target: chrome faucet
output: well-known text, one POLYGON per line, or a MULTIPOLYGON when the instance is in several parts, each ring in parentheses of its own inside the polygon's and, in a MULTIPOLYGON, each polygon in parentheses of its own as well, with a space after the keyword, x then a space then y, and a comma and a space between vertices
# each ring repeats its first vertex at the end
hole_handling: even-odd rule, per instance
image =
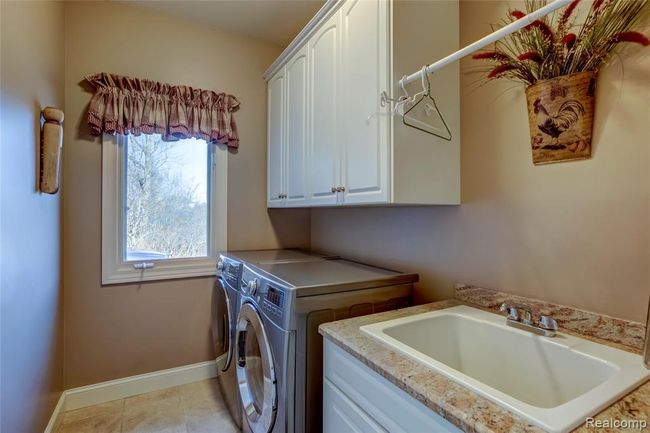
POLYGON ((556 333, 558 327, 556 320, 549 316, 545 315, 541 315, 538 322, 536 324, 533 320, 531 311, 523 307, 508 305, 504 302, 500 307, 500 312, 507 312, 507 317, 506 324, 513 327, 531 332, 548 337, 553 337, 556 333))

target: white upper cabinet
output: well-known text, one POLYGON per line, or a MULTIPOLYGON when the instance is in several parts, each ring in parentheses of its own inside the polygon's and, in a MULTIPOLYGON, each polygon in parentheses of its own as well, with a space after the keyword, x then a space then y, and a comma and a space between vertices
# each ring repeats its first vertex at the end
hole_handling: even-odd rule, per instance
POLYGON ((283 196, 285 163, 284 159, 285 145, 285 108, 286 104, 285 99, 285 70, 283 66, 269 81, 268 84, 268 108, 267 121, 268 125, 267 184, 267 191, 268 195, 267 204, 270 207, 275 207, 282 206, 284 202, 283 196))
MULTIPOLYGON (((354 205, 405 205, 460 204, 460 154, 459 69, 457 64, 448 66, 431 77, 432 92, 453 134, 452 141, 447 141, 404 125, 400 116, 391 116, 391 105, 381 106, 380 94, 385 91, 394 98, 402 94, 397 84, 399 78, 458 49, 458 1, 405 2, 388 0, 330 0, 317 14, 267 71, 269 111, 268 140, 268 207, 288 206, 292 207, 354 205)), ((411 95, 421 90, 420 82, 406 88, 411 95)))
POLYGON ((337 201, 340 172, 339 153, 339 113, 338 86, 340 26, 340 12, 337 12, 318 28, 308 42, 309 48, 309 81, 310 105, 305 109, 309 111, 309 123, 310 127, 309 140, 310 157, 308 162, 310 189, 309 202, 311 206, 324 205, 335 205, 337 201))
POLYGON ((390 86, 388 79, 388 63, 389 43, 387 35, 388 1, 349 0, 342 5, 341 67, 340 71, 341 91, 341 103, 340 107, 342 133, 339 141, 342 147, 342 172, 343 200, 344 204, 367 203, 387 203, 389 198, 388 187, 389 118, 378 113, 385 112, 380 105, 380 94, 390 86))
POLYGON ((308 107, 308 66, 307 45, 296 52, 287 63, 268 80, 268 139, 267 174, 268 184, 267 207, 295 207, 308 205, 308 186, 307 171, 308 149, 308 113, 305 108, 308 107))
POLYGON ((286 98, 287 105, 286 110, 286 179, 285 198, 288 206, 295 206, 307 204, 308 184, 306 174, 307 150, 307 119, 308 113, 306 109, 309 105, 307 97, 308 93, 307 82, 308 63, 307 56, 307 47, 305 46, 296 53, 286 66, 286 87, 287 91, 286 98))

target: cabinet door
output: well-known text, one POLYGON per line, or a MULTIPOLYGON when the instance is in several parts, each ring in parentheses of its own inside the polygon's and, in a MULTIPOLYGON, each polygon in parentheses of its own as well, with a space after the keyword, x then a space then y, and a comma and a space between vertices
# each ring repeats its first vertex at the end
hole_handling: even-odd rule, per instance
POLYGON ((342 181, 345 188, 344 197, 344 204, 365 203, 386 203, 390 198, 389 190, 389 124, 388 107, 380 107, 380 95, 382 91, 390 89, 389 77, 388 4, 386 0, 367 1, 361 0, 347 0, 342 8, 341 69, 340 75, 342 83, 340 109, 343 128, 342 181))
MULTIPOLYGON (((432 432, 439 433, 462 433, 460 429, 383 377, 328 339, 323 338, 324 403, 324 426, 340 426, 340 418, 356 419, 355 425, 362 424, 363 420, 370 419, 374 424, 392 433, 432 432), (353 406, 356 411, 346 410, 333 410, 336 407, 353 406), (361 419, 351 414, 355 412, 362 414, 361 419), (341 411, 348 416, 338 415, 341 411), (329 390, 326 384, 331 385, 329 390)), ((360 431, 376 431, 376 427, 368 427, 360 431)), ((329 429, 324 430, 334 432, 335 428, 329 429)), ((348 429, 338 431, 353 431, 348 429)))
POLYGON ((286 65, 286 99, 287 103, 286 110, 286 192, 286 206, 299 206, 307 204, 307 181, 306 174, 307 148, 307 117, 308 113, 307 82, 308 63, 307 58, 307 44, 296 53, 286 65))
POLYGON ((267 170, 267 207, 280 207, 285 203, 283 198, 285 178, 285 148, 284 144, 285 130, 285 71, 283 67, 268 81, 268 110, 267 121, 268 125, 267 170))
POLYGON ((309 163, 310 205, 314 206, 323 205, 334 205, 337 201, 337 193, 331 191, 340 185, 339 124, 340 119, 338 113, 340 107, 338 95, 338 84, 340 29, 340 12, 337 12, 319 28, 311 38, 309 43, 310 75, 309 85, 310 93, 310 154, 309 163))
POLYGON ((360 408, 326 378, 323 380, 323 433, 339 433, 343 432, 356 433, 385 433, 388 431, 383 428, 372 419, 360 408))

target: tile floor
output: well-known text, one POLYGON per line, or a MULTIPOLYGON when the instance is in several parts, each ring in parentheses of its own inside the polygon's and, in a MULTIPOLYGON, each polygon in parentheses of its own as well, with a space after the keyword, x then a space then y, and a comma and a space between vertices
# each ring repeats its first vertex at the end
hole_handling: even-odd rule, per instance
POLYGON ((232 421, 220 393, 216 380, 212 379, 134 396, 123 399, 65 412, 55 433, 235 433, 239 431, 232 421))

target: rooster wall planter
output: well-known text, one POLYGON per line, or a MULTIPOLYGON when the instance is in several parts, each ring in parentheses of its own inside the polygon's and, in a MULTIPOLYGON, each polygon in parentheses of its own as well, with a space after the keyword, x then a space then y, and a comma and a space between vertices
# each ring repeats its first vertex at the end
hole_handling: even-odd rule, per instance
MULTIPOLYGON (((487 73, 487 80, 505 79, 525 84, 533 159, 534 165, 563 161, 590 158, 591 146, 596 72, 627 44, 650 46, 650 40, 636 29, 643 28, 646 19, 650 14, 650 0, 597 0, 589 1, 573 0, 558 13, 540 18, 531 22, 518 31, 510 34, 495 43, 494 50, 474 54, 472 58, 489 63, 480 69, 487 73), (581 7, 589 8, 583 13, 573 13, 581 7)), ((525 10, 510 9, 505 19, 495 28, 501 28, 525 17, 542 6, 546 5, 548 0, 524 0, 525 10)))
POLYGON ((526 89, 533 161, 535 165, 563 161, 589 158, 591 151, 591 140, 595 100, 595 90, 596 72, 582 72, 539 81, 526 89))

